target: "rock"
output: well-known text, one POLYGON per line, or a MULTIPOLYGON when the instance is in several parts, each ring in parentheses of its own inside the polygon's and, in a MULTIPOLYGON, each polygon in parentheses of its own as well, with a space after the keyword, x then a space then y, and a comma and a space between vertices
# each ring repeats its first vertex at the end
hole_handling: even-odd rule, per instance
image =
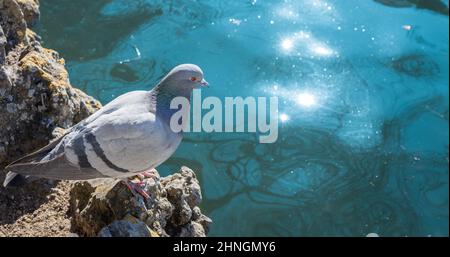
POLYGON ((208 234, 210 225, 211 225, 212 221, 210 218, 205 215, 202 214, 200 208, 196 206, 197 207, 194 207, 192 211, 193 211, 192 219, 199 224, 204 228, 204 233, 207 234, 208 234))
POLYGON ((145 223, 134 217, 128 214, 123 220, 117 220, 113 222, 109 225, 100 230, 98 236, 101 237, 160 237, 157 233, 151 230, 145 223))
MULTIPOLYGON (((3 65, 5 61, 6 56, 6 52, 5 47, 6 49, 6 43, 7 43, 5 35, 1 26, 0 27, 0 65, 3 65)), ((0 77, 0 80, 6 79, 6 74, 5 77, 0 77)), ((2 74, 5 74, 5 72, 4 70, 2 74)))
POLYGON ((100 179, 75 182, 70 197, 70 214, 72 218, 72 230, 80 235, 91 236, 185 236, 206 236, 211 220, 203 214, 198 206, 201 201, 201 192, 194 172, 186 167, 182 167, 178 173, 161 179, 156 170, 153 178, 134 178, 144 183, 144 190, 150 197, 146 199, 139 195, 133 195, 126 185, 119 179, 100 179))
POLYGON ((122 219, 127 213, 132 212, 135 207, 134 202, 130 200, 133 196, 126 186, 116 179, 95 179, 97 180, 77 182, 72 189, 70 195, 70 209, 72 213, 72 225, 73 229, 81 234, 88 236, 96 236, 99 230, 108 225, 115 220, 122 219))
POLYGON ((39 4, 38 0, 16 0, 19 5, 20 6, 26 22, 28 27, 30 27, 36 24, 36 23, 39 19, 40 14, 39 9, 39 4))
POLYGON ((70 85, 67 72, 64 66, 64 59, 60 58, 57 52, 42 47, 37 36, 29 27, 37 21, 39 17, 38 0, 0 0, 0 109, 5 111, 0 112, 0 163, 0 167, 47 144, 53 137, 52 133, 56 127, 64 129, 71 127, 100 108, 101 104, 96 100, 70 85))
POLYGON ((204 237, 206 236, 205 231, 202 225, 194 221, 193 221, 188 224, 184 226, 181 228, 180 237, 204 237))
MULTIPOLYGON (((187 167, 183 167, 175 174, 161 179, 155 170, 155 176, 151 178, 135 177, 144 183, 144 191, 151 196, 147 200, 138 195, 133 195, 125 184, 117 179, 101 179, 72 182, 40 179, 14 192, 0 187, 0 214, 0 236, 2 226, 18 221, 20 216, 24 216, 23 221, 17 223, 33 228, 34 234, 45 235, 98 236, 206 236, 211 220, 203 214, 198 206, 202 199, 200 186, 194 172, 187 167), (32 196, 27 202, 23 198, 24 192, 32 196), (28 215, 23 211, 28 208, 35 211, 28 215), (47 225, 50 218, 53 225, 47 225), (28 206, 21 206, 24 202, 28 206), (57 216, 61 219, 52 219, 57 216)), ((64 135, 66 129, 72 126, 101 108, 101 103, 70 85, 64 61, 57 52, 41 46, 40 37, 29 28, 39 19, 38 0, 0 0, 0 111, 0 168, 12 161, 36 150, 58 137, 64 135)), ((8 231, 8 235, 28 235, 27 231, 19 231, 23 228, 16 226, 14 231, 8 231)))
POLYGON ((174 212, 176 213, 172 217, 172 223, 178 226, 186 224, 192 219, 192 208, 199 205, 201 201, 202 197, 200 187, 197 180, 194 172, 186 167, 182 167, 179 173, 174 174, 167 177, 162 180, 162 184, 166 189, 169 201, 173 203, 175 207, 174 212))
POLYGON ((192 170, 184 166, 180 168, 180 172, 169 176, 162 179, 162 183, 166 189, 167 193, 169 197, 174 199, 181 198, 187 202, 191 208, 200 204, 202 197, 201 190, 197 179, 195 174, 192 170))
POLYGON ((19 4, 14 0, 0 0, 0 27, 2 27, 7 43, 5 47, 6 52, 8 52, 20 44, 27 45, 29 43, 27 39, 26 34, 27 25, 21 8, 19 4))

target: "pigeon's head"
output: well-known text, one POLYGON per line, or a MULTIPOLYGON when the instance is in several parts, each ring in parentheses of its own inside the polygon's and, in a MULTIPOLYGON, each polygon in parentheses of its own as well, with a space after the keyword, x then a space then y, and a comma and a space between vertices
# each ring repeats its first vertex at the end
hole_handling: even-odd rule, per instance
POLYGON ((168 84, 175 85, 178 87, 183 87, 183 88, 187 87, 191 89, 203 87, 208 87, 208 82, 204 78, 203 71, 197 65, 191 64, 181 64, 172 69, 168 74, 163 80, 162 82, 167 82, 168 84))

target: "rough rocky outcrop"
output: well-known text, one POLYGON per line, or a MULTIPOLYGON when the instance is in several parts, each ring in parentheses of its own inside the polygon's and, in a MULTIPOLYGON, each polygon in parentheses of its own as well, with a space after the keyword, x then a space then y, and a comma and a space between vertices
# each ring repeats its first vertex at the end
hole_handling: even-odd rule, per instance
MULTIPOLYGON (((202 214, 198 206, 201 200, 200 186, 193 171, 183 166, 178 173, 161 179, 157 173, 154 178, 140 178, 145 185, 144 190, 150 195, 148 199, 133 194, 124 183, 116 179, 102 179, 75 182, 38 180, 27 186, 15 189, 6 189, 0 186, 0 236, 144 236, 148 237, 169 236, 206 236, 211 219, 202 214)), ((47 144, 50 140, 63 134, 65 129, 74 125, 100 108, 100 103, 96 100, 70 85, 67 72, 64 67, 64 61, 55 51, 41 47, 40 38, 29 27, 36 23, 39 18, 38 0, 0 0, 0 169, 9 162, 47 144)), ((0 181, 3 181, 4 172, 0 172, 0 181)))
POLYGON ((67 72, 64 67, 64 59, 60 58, 57 52, 42 47, 38 36, 28 28, 39 19, 38 0, 0 0, 0 149, 0 165, 10 161, 47 144, 53 137, 52 133, 55 128, 68 128, 94 112, 101 107, 100 103, 86 94, 70 85, 67 72))
POLYGON ((39 19, 40 15, 39 8, 39 1, 37 0, 16 0, 16 1, 19 5, 23 14, 25 20, 27 24, 27 27, 31 27, 36 24, 39 19))
POLYGON ((122 181, 117 179, 104 179, 76 182, 71 192, 70 199, 70 210, 72 218, 72 229, 80 235, 93 236, 170 236, 201 237, 207 234, 211 220, 202 214, 198 206, 202 199, 200 187, 194 172, 186 167, 182 167, 179 172, 161 179, 155 170, 155 178, 136 178, 143 182, 145 191, 150 197, 146 199, 138 194, 134 195, 122 181))

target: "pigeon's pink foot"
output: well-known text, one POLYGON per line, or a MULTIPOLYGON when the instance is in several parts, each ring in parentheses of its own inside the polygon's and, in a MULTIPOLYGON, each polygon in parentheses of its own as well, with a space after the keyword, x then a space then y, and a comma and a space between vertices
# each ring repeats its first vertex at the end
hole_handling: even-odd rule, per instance
POLYGON ((152 178, 156 181, 158 178, 157 172, 155 169, 152 169, 136 174, 135 177, 129 179, 125 181, 123 181, 125 184, 129 189, 135 196, 140 195, 144 197, 144 199, 148 199, 150 197, 148 193, 144 190, 146 184, 147 183, 143 181, 147 178, 152 178))
POLYGON ((145 186, 145 182, 140 181, 136 180, 125 180, 124 183, 129 189, 132 193, 132 194, 136 196, 139 195, 143 197, 146 199, 150 198, 149 194, 143 189, 145 186))
POLYGON ((145 171, 138 174, 136 175, 142 180, 146 178, 150 178, 157 179, 156 171, 155 169, 151 169, 146 171, 145 171))

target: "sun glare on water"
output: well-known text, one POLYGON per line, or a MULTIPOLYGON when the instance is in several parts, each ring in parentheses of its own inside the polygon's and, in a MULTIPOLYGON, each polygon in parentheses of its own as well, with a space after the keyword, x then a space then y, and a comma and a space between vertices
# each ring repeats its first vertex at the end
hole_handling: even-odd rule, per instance
POLYGON ((284 51, 288 52, 292 50, 294 45, 294 43, 292 39, 286 38, 281 41, 281 47, 284 51))
POLYGON ((311 107, 316 105, 317 103, 315 96, 309 93, 305 92, 303 93, 299 93, 296 98, 296 100, 297 104, 298 104, 305 107, 311 107))

